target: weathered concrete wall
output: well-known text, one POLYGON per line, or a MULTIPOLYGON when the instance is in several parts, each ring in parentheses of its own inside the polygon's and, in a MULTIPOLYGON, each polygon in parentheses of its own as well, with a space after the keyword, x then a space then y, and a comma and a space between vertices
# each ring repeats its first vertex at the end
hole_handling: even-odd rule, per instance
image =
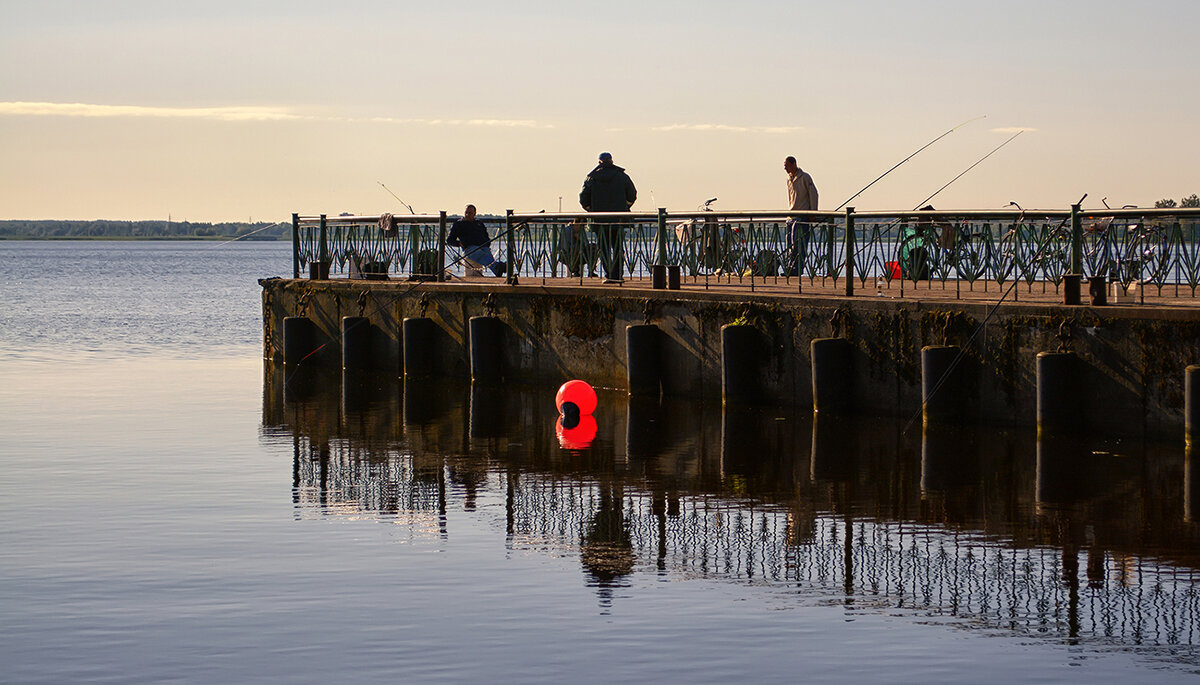
POLYGON ((662 367, 664 391, 675 396, 721 396, 721 326, 735 322, 753 325, 761 339, 758 385, 764 402, 812 406, 810 340, 822 337, 845 337, 853 349, 850 382, 856 410, 910 417, 921 409, 921 347, 953 343, 965 347, 962 363, 964 418, 970 421, 1025 424, 1036 422, 1036 354, 1067 348, 1083 360, 1076 410, 1081 424, 1116 433, 1173 433, 1182 429, 1184 368, 1200 361, 1200 309, 1154 309, 1138 306, 1091 308, 1012 303, 1003 305, 979 331, 990 305, 872 298, 754 296, 753 300, 713 292, 462 284, 271 279, 263 281, 264 356, 282 361, 282 318, 302 314, 316 321, 324 348, 310 361, 325 365, 339 365, 341 316, 367 316, 373 324, 373 350, 382 370, 399 373, 402 359, 401 321, 406 317, 427 316, 435 320, 440 336, 434 372, 439 375, 468 377, 467 323, 472 316, 493 314, 505 323, 504 366, 508 381, 558 383, 577 376, 598 386, 624 388, 626 383, 625 327, 633 323, 653 322, 663 330, 662 367))

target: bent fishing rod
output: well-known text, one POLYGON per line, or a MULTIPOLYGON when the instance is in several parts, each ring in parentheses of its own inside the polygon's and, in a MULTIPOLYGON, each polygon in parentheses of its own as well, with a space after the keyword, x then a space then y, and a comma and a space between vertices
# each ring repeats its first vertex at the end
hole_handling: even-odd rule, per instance
POLYGON ((409 210, 412 215, 416 215, 416 213, 413 209, 409 204, 405 202, 385 185, 380 181, 376 182, 387 192, 409 210))
POLYGON ((986 117, 986 115, 982 115, 965 121, 936 137, 899 162, 865 186, 837 207, 834 211, 840 210, 872 186, 918 154, 958 129, 972 122, 986 117))
MULTIPOLYGON (((976 326, 971 335, 938 379, 927 397, 922 397, 921 406, 904 427, 901 434, 907 434, 918 416, 922 415, 928 403, 942 387, 950 375, 960 362, 976 338, 1011 292, 1020 284, 1020 278, 1014 278, 1012 284, 1002 293, 1000 298, 990 307, 983 320, 976 326)), ((1052 239, 1056 237, 1071 217, 1067 215, 1054 229, 1047 232, 1030 261, 1036 264, 1052 239)), ((1021 211, 1021 218, 1026 212, 1015 202, 1009 202, 1013 206, 1017 206, 1021 211)), ((1081 205, 1087 196, 1086 192, 1076 204, 1081 205)))

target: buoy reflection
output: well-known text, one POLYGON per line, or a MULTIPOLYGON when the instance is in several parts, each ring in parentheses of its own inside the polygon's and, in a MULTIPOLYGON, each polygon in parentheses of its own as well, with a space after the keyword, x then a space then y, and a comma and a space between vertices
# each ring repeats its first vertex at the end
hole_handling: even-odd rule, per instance
POLYGON ((576 450, 589 449, 596 437, 598 426, 594 416, 588 414, 576 417, 565 417, 560 415, 556 421, 555 432, 560 445, 563 449, 576 450))

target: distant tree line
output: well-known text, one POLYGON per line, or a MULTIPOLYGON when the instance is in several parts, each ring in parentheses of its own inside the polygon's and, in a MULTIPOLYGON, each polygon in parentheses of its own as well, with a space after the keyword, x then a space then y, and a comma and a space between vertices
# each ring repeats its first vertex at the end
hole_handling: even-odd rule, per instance
POLYGON ((1155 208, 1200 208, 1200 196, 1194 193, 1193 194, 1180 200, 1178 203, 1173 199, 1166 198, 1156 201, 1155 208))
POLYGON ((274 226, 269 222, 232 222, 214 223, 158 220, 154 221, 72 220, 0 220, 0 238, 75 239, 125 238, 140 239, 232 239, 244 236, 249 240, 276 240, 290 238, 291 226, 290 220, 274 226))

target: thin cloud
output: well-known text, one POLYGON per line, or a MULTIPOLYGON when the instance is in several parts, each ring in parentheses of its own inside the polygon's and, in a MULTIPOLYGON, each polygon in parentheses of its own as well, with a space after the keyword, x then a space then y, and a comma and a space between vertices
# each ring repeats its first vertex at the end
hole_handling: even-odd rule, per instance
POLYGON ((231 121, 266 121, 293 120, 310 118, 290 112, 282 108, 242 106, 189 108, 173 107, 154 107, 130 105, 108 105, 76 103, 18 102, 0 102, 0 115, 27 116, 171 118, 186 118, 231 121))
POLYGON ((654 127, 650 130, 662 132, 671 131, 718 132, 751 133, 785 134, 803 131, 804 127, 790 126, 738 126, 725 124, 703 123, 684 124, 680 123, 654 127))
POLYGON ((1022 132, 1034 132, 1039 130, 1031 127, 1003 127, 1001 128, 996 128, 990 129, 991 132, 998 133, 1008 134, 1022 132))
POLYGON ((358 122, 412 125, 529 128, 551 128, 552 126, 532 120, 484 119, 447 119, 372 117, 364 118, 310 115, 279 107, 237 106, 188 108, 184 107, 156 107, 132 105, 110 105, 78 103, 20 102, 0 102, 0 116, 33 116, 133 118, 173 118, 227 121, 323 121, 353 123, 358 122))
MULTIPOLYGON (((445 119, 411 118, 374 117, 361 120, 376 123, 407 124, 435 126, 461 126, 484 127, 531 128, 553 128, 553 125, 547 124, 533 120, 485 119, 445 119)), ((354 121, 352 118, 346 121, 354 121)))

